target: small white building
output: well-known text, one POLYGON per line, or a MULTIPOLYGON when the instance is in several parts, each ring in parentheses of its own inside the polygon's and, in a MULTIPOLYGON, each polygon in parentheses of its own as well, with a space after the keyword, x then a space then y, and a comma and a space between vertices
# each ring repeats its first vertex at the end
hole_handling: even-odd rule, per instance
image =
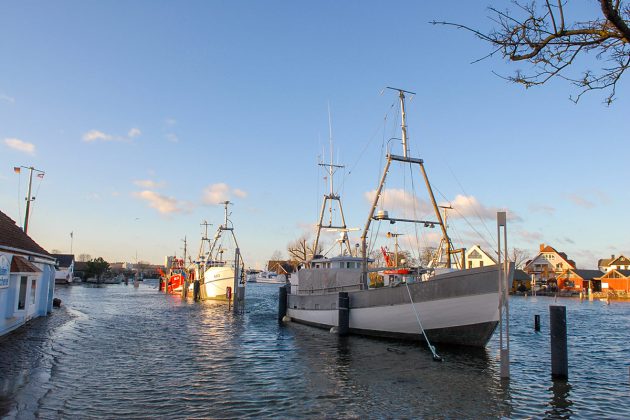
POLYGON ((31 319, 41 316, 45 316, 52 311, 54 292, 55 270, 55 259, 17 226, 13 220, 0 211, 0 336, 5 334, 23 325, 31 319))
POLYGON ((606 273, 612 270, 630 270, 630 259, 622 255, 617 256, 613 255, 612 254, 610 259, 600 259, 598 262, 598 269, 606 273))
POLYGON ((497 263, 496 260, 490 255, 481 248, 480 245, 474 245, 466 251, 465 257, 466 261, 466 268, 475 268, 498 264, 497 263))
POLYGON ((74 254, 51 254, 57 261, 55 280, 55 284, 68 284, 72 283, 74 276, 74 254))

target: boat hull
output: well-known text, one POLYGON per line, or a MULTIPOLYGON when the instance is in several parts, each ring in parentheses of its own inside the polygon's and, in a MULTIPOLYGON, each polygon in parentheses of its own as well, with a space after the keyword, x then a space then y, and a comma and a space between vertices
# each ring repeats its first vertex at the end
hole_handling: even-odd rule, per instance
MULTIPOLYGON (((498 323, 499 311, 498 269, 492 266, 461 271, 440 275, 431 280, 375 289, 348 291, 350 301, 349 326, 350 333, 381 337, 414 340, 424 340, 408 293, 412 294, 413 304, 428 338, 433 342, 480 347, 485 346, 492 335, 498 323)), ((338 292, 323 294, 301 294, 288 296, 287 314, 293 321, 325 328, 338 326, 338 292)))
MULTIPOLYGON (((201 299, 227 300, 226 292, 228 287, 233 289, 234 283, 234 268, 229 266, 227 267, 211 267, 205 270, 200 286, 200 295, 201 299)), ((192 296, 194 289, 194 284, 191 284, 189 289, 192 296)))

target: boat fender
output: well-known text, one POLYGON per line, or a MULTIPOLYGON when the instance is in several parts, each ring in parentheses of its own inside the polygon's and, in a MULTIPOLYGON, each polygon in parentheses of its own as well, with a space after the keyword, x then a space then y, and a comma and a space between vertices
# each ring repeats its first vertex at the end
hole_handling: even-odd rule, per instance
POLYGON ((332 334, 337 334, 338 332, 338 328, 336 327, 331 327, 329 332, 332 334))
POLYGON ((286 315, 282 318, 283 323, 284 322, 291 322, 292 320, 290 316, 286 315))

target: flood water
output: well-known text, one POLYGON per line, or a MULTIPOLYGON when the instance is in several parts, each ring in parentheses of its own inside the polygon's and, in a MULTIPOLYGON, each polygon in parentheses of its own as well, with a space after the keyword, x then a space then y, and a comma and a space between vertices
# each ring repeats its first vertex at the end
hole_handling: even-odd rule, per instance
POLYGON ((569 342, 569 381, 552 381, 550 374, 549 306, 555 299, 511 297, 511 378, 507 383, 499 378, 498 331, 486 349, 437 348, 445 362, 433 362, 431 354, 423 345, 358 337, 339 338, 327 331, 291 323, 280 327, 277 322, 277 285, 248 285, 246 314, 233 315, 224 303, 187 301, 157 292, 154 282, 146 282, 136 289, 130 285, 56 287, 56 296, 63 300, 63 307, 0 339, 0 416, 11 418, 240 418, 244 417, 301 418, 630 418, 630 303, 558 299, 557 304, 566 305, 569 342), (541 332, 534 332, 534 314, 541 314, 541 332))

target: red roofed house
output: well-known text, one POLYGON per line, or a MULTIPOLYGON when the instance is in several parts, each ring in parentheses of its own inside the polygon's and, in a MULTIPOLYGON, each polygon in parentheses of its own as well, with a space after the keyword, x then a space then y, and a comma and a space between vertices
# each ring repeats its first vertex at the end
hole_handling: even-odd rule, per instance
POLYGON ((598 286, 599 286, 602 292, 607 292, 627 294, 630 293, 630 270, 624 270, 613 268, 600 277, 595 279, 600 282, 598 286))
POLYGON ((574 261, 568 259, 565 253, 556 251, 553 247, 541 243, 539 253, 531 260, 527 261, 523 270, 531 276, 533 281, 538 285, 543 286, 547 286, 551 288, 557 288, 557 277, 569 269, 575 269, 576 265, 574 261))
POLYGON ((0 336, 21 326, 31 319, 41 316, 45 316, 52 311, 52 307, 54 292, 55 268, 55 259, 17 226, 13 220, 0 211, 0 336))

